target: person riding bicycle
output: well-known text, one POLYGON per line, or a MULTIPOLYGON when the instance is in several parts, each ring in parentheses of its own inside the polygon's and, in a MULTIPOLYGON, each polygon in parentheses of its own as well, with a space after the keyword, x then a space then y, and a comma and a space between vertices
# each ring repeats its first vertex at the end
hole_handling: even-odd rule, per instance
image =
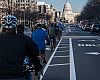
POLYGON ((45 30, 42 29, 42 24, 37 24, 36 27, 36 31, 35 29, 32 33, 32 38, 33 40, 37 45, 39 49, 40 55, 43 61, 43 63, 47 63, 45 58, 46 54, 45 52, 46 46, 45 39, 49 45, 50 42, 49 39, 45 30))
POLYGON ((56 22, 55 24, 56 32, 56 36, 60 41, 60 39, 62 35, 63 27, 61 23, 60 22, 56 22))
MULTIPOLYGON (((52 38, 53 40, 53 47, 52 45, 53 49, 55 49, 56 45, 56 39, 55 35, 56 37, 55 30, 56 32, 55 28, 54 23, 51 23, 48 29, 48 32, 50 40, 50 42, 52 38)), ((51 44, 52 44, 52 43, 51 42, 51 44)))
POLYGON ((24 57, 27 56, 28 56, 28 57, 33 65, 35 66, 35 70, 38 72, 41 71, 42 67, 38 58, 36 55, 37 54, 34 47, 35 47, 33 43, 32 39, 24 35, 22 35, 16 34, 16 32, 17 18, 15 16, 11 15, 7 15, 3 17, 2 20, 3 21, 2 24, 2 33, 0 35, 0 80, 25 80, 25 78, 23 70, 23 65, 24 57))
MULTIPOLYGON (((31 72, 33 72, 33 68, 35 68, 31 66, 33 66, 28 57, 26 55, 23 63, 24 68, 25 67, 24 71, 25 75, 25 79, 28 80, 32 80, 32 76, 31 72), (27 67, 28 65, 28 69, 27 67), (27 68, 27 69, 26 70, 26 68, 27 68)), ((28 37, 28 36, 24 34, 24 32, 25 28, 23 24, 18 24, 17 27, 17 34, 22 35, 24 35, 28 37)), ((35 52, 38 54, 36 54, 38 58, 39 54, 39 50, 36 43, 34 42, 33 41, 35 52)))

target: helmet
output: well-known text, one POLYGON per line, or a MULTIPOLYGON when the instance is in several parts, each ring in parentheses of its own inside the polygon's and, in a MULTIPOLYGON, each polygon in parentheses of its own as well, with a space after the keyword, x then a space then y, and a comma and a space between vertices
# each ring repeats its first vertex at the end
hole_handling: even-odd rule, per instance
POLYGON ((2 27, 5 28, 12 28, 16 27, 17 23, 17 18, 15 16, 11 15, 6 15, 8 16, 4 16, 2 19, 2 27))

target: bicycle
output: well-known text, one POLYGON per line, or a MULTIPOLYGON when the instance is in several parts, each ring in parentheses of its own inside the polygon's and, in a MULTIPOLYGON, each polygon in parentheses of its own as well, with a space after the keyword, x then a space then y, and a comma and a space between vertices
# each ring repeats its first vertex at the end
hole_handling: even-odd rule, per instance
POLYGON ((29 57, 25 57, 24 63, 23 64, 23 68, 24 70, 23 71, 25 75, 25 80, 32 80, 32 71, 34 74, 35 77, 36 75, 36 80, 40 80, 40 75, 42 74, 43 76, 42 71, 42 70, 39 72, 36 71, 34 65, 31 64, 28 58, 29 57))

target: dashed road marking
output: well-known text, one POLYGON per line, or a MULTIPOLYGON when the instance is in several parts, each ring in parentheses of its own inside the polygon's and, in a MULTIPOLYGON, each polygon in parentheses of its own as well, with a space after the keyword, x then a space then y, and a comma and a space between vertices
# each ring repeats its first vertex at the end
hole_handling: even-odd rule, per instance
POLYGON ((98 38, 98 36, 61 36, 64 38, 76 38, 76 39, 80 38, 78 39, 83 38, 90 38, 88 39, 94 38, 98 38))
POLYGON ((84 42, 87 41, 92 41, 93 42, 97 40, 77 40, 80 41, 84 42))
POLYGON ((66 46, 70 44, 60 44, 60 46, 66 45, 66 46))
POLYGON ((100 55, 100 53, 98 52, 88 52, 84 54, 95 55, 100 55))
POLYGON ((95 47, 97 45, 93 44, 78 44, 79 47, 95 47))
POLYGON ((66 47, 57 47, 60 48, 68 48, 66 47))
POLYGON ((100 38, 97 38, 97 40, 100 40, 100 38))
POLYGON ((65 52, 68 52, 70 50, 67 50, 63 51, 55 51, 57 52, 61 52, 59 53, 63 52, 61 53, 65 52))
POLYGON ((63 64, 55 64, 49 65, 50 67, 55 66, 61 66, 70 65, 70 63, 67 63, 63 64))
POLYGON ((69 58, 69 56, 54 56, 54 58, 63 58, 66 57, 64 58, 69 58))

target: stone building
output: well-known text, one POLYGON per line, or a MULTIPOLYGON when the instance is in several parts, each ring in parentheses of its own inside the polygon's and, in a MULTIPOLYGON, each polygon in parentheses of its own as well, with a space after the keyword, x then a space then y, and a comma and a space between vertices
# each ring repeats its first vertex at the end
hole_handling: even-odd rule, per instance
POLYGON ((37 1, 37 5, 36 3, 37 7, 37 11, 39 11, 39 13, 51 16, 51 19, 50 20, 54 22, 55 14, 55 10, 52 5, 46 3, 42 1, 37 1))
POLYGON ((66 21, 70 22, 68 23, 74 22, 74 15, 72 11, 71 5, 67 2, 68 3, 65 3, 63 11, 63 15, 66 21))
POLYGON ((63 16, 68 23, 74 23, 75 21, 74 17, 75 19, 75 16, 79 15, 79 13, 74 13, 72 10, 71 3, 70 5, 68 1, 67 1, 64 6, 63 11, 63 16))

